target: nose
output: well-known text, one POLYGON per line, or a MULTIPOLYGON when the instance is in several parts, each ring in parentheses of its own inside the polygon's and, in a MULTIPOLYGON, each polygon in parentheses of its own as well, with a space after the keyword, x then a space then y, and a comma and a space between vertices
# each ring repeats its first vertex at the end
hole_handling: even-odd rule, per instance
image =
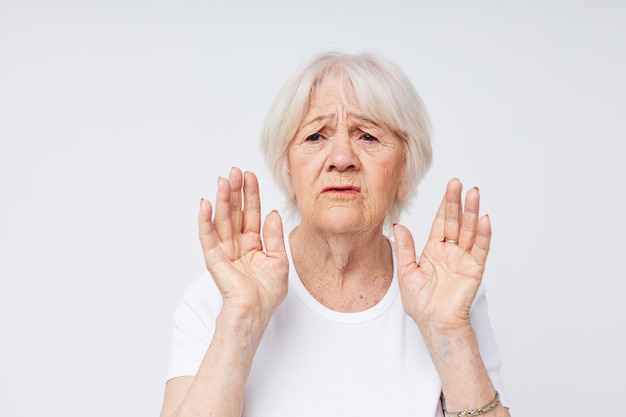
POLYGON ((330 141, 329 146, 326 147, 328 151, 326 167, 328 171, 336 170, 342 172, 348 170, 358 169, 360 165, 355 143, 347 132, 338 132, 330 141))

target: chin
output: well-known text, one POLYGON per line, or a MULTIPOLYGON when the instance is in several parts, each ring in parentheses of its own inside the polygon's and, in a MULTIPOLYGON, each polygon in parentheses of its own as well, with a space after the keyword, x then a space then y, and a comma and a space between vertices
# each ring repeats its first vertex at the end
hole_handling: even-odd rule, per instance
POLYGON ((375 226, 366 220, 369 218, 361 213, 355 213, 354 210, 338 210, 334 209, 317 219, 314 223, 316 223, 320 229, 330 233, 342 234, 349 233, 357 233, 373 229, 375 226))

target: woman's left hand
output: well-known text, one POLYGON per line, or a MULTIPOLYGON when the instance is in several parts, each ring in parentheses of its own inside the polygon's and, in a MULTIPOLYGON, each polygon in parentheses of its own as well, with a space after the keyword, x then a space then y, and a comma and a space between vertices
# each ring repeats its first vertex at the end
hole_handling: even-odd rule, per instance
POLYGON ((470 326, 470 309, 482 279, 491 239, 491 229, 489 217, 485 215, 479 218, 479 189, 474 187, 466 193, 464 209, 461 201, 462 185, 458 179, 452 179, 448 183, 445 195, 436 216, 426 245, 417 263, 414 241, 411 234, 405 226, 394 225, 395 248, 398 264, 398 278, 405 311, 416 321, 422 333, 441 332, 449 332, 470 326))

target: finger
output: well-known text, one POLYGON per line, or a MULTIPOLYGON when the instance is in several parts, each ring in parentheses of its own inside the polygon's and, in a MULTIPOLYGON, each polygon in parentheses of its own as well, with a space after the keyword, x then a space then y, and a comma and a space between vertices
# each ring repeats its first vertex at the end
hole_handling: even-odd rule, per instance
POLYGON ((446 214, 446 195, 445 192, 439 207, 432 224, 431 229, 429 236, 429 240, 443 241, 444 237, 444 229, 446 214))
POLYGON ((245 172, 243 179, 244 204, 243 219, 243 233, 253 232, 255 233, 259 233, 261 224, 260 197, 257 177, 251 172, 245 172))
POLYGON ((283 231, 282 220, 279 214, 275 209, 266 216, 266 218, 263 227, 263 238, 265 245, 265 251, 267 257, 280 258, 286 259, 286 254, 283 231))
POLYGON ((219 176, 218 181, 218 187, 214 211, 215 212, 214 225, 217 236, 221 241, 228 241, 232 240, 234 234, 231 213, 231 188, 229 180, 219 176))
POLYGON ((393 226, 394 240, 394 244, 399 271, 413 265, 417 266, 414 240, 409 230, 405 227, 399 224, 393 226))
POLYGON ((462 215, 462 206, 461 202, 462 184, 458 179, 454 178, 448 182, 446 190, 445 201, 445 213, 444 234, 444 238, 458 241, 459 237, 459 232, 462 215))
POLYGON ((486 262, 487 256, 489 251, 492 234, 490 219, 488 215, 484 215, 477 221, 477 231, 475 241, 471 251, 472 256, 479 264, 484 265, 486 262))
POLYGON ((240 168, 232 167, 229 173, 230 193, 230 212, 232 224, 232 228, 235 233, 241 232, 242 228, 242 220, 243 216, 242 211, 242 196, 243 176, 240 168))
POLYGON ((198 217, 198 223, 199 237, 204 255, 207 262, 207 267, 210 263, 209 253, 217 246, 218 242, 216 234, 211 220, 212 214, 212 207, 209 201, 201 199, 198 217))
POLYGON ((468 191, 465 200, 465 204, 459 236, 458 242, 459 246, 467 250, 472 248, 475 241, 479 210, 479 203, 480 197, 478 187, 474 187, 468 191))

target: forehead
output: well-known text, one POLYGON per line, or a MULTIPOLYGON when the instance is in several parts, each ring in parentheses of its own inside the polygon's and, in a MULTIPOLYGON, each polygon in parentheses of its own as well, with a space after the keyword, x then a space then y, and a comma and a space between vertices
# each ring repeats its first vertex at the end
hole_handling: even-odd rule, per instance
POLYGON ((349 121, 364 124, 382 127, 386 124, 378 121, 373 117, 363 112, 352 87, 343 85, 341 81, 335 78, 331 78, 319 83, 311 95, 308 107, 300 126, 302 128, 319 123, 336 123, 340 121, 347 122, 349 121), (341 116, 337 113, 340 112, 341 116))
POLYGON ((310 113, 321 107, 340 105, 346 108, 346 110, 354 112, 360 110, 360 106, 351 82, 347 83, 345 79, 342 79, 336 76, 330 76, 323 79, 314 86, 309 97, 307 113, 310 113))

